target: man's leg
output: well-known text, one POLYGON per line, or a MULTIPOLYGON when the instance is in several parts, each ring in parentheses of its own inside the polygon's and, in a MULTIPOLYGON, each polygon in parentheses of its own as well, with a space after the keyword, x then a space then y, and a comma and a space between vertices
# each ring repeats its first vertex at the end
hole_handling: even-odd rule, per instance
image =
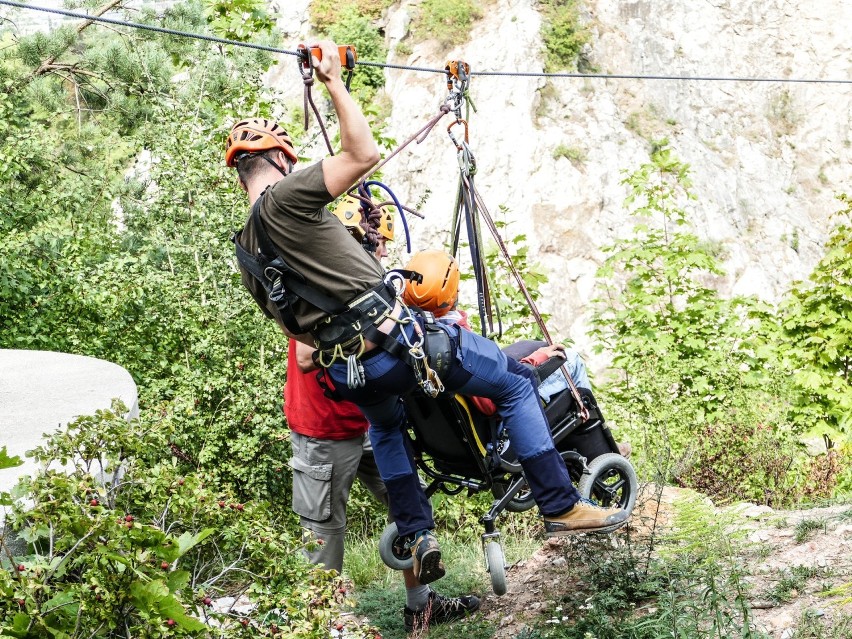
MULTIPOLYGON (((627 514, 617 509, 602 509, 580 499, 580 495, 572 484, 564 463, 554 446, 540 403, 533 386, 525 376, 510 372, 505 355, 493 342, 471 332, 460 331, 456 338, 458 342, 458 358, 460 365, 468 374, 467 381, 452 389, 467 394, 489 397, 496 403, 510 437, 511 444, 524 470, 525 477, 536 502, 545 518, 545 525, 550 535, 558 535, 585 530, 610 530, 623 524, 627 518, 627 514)), ((450 327, 450 336, 458 328, 450 327)), ((452 371, 447 379, 454 379, 452 371)))
POLYGON ((591 390, 591 384, 588 375, 587 369, 584 361, 578 352, 574 349, 567 347, 564 351, 566 357, 564 365, 576 387, 591 390))
MULTIPOLYGON (((424 629, 432 625, 449 622, 461 618, 478 610, 481 602, 478 597, 471 595, 456 597, 447 597, 435 592, 427 585, 421 584, 417 579, 412 567, 401 571, 406 591, 406 602, 403 613, 406 631, 410 632, 416 628, 424 629)), ((358 471, 358 478, 380 502, 388 506, 387 490, 381 479, 369 440, 365 436, 361 461, 358 471)))
MULTIPOLYGON (((421 583, 429 583, 443 576, 445 571, 437 541, 431 533, 434 523, 430 506, 420 483, 414 463, 406 446, 403 430, 407 425, 407 419, 399 395, 413 388, 416 383, 411 367, 384 351, 373 352, 360 360, 367 382, 365 387, 350 389, 346 386, 347 368, 345 362, 337 362, 329 368, 329 374, 343 398, 356 403, 370 423, 370 438, 379 470, 388 492, 390 510, 401 536, 408 538, 411 543, 415 574, 421 583)), ((413 332, 413 327, 405 327, 406 332, 413 332)))
POLYGON ((308 437, 291 431, 290 436, 293 453, 290 463, 293 471, 293 509, 300 517, 300 524, 320 542, 314 551, 304 551, 311 563, 324 565, 328 569, 342 571, 346 522, 346 509, 352 484, 356 475, 361 456, 361 437, 337 441, 308 437))
POLYGON ((370 423, 369 435, 377 464, 388 493, 390 513, 397 525, 399 535, 409 540, 414 562, 414 575, 424 585, 444 576, 445 570, 437 540, 431 533, 434 523, 430 504, 427 500, 402 430, 407 422, 400 397, 392 396, 376 404, 358 405, 370 423))

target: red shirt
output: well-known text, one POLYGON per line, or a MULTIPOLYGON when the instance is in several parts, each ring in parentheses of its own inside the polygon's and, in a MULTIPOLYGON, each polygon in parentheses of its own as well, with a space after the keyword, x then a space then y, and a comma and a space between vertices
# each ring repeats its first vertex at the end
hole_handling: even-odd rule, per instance
MULTIPOLYGON (((291 430, 305 436, 333 440, 343 440, 360 436, 367 432, 369 424, 356 405, 349 402, 337 402, 326 397, 316 378, 317 371, 303 373, 297 365, 296 340, 290 340, 287 367, 287 378, 284 388, 284 411, 291 430)), ((326 380, 331 383, 326 375, 326 380)))

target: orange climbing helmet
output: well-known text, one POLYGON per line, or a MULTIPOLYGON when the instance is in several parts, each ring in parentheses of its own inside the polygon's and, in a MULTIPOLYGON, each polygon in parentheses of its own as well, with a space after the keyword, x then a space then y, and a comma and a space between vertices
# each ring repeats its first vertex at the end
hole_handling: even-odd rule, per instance
POLYGON ((407 282, 402 299, 409 305, 431 312, 437 317, 442 317, 454 307, 457 300, 460 275, 457 261, 449 254, 440 250, 425 250, 417 253, 413 256, 405 268, 422 275, 422 282, 407 282))
POLYGON ((243 153, 256 153, 279 148, 294 164, 298 159, 292 141, 284 128, 274 121, 260 118, 250 118, 236 123, 227 138, 225 159, 227 167, 235 167, 239 155, 243 153))

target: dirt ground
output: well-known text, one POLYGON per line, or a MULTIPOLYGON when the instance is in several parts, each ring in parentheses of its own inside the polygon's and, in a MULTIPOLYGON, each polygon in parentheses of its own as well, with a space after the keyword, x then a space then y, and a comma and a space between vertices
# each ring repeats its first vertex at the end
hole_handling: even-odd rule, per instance
MULTIPOLYGON (((745 539, 743 558, 748 569, 749 595, 755 629, 764 632, 773 639, 791 639, 805 611, 818 617, 826 627, 842 615, 852 614, 852 603, 841 603, 845 599, 852 599, 852 586, 843 594, 828 596, 820 593, 827 583, 835 587, 852 583, 852 505, 791 511, 777 511, 767 507, 740 503, 721 510, 736 515, 736 525, 745 539), (806 579, 793 579, 797 575, 805 575, 806 579)), ((494 639, 514 639, 528 623, 540 622, 543 612, 553 610, 559 591, 564 592, 567 569, 563 544, 572 543, 563 539, 549 540, 530 558, 509 567, 507 574, 508 591, 502 598, 488 593, 483 600, 482 611, 498 628, 494 639)), ((633 518, 634 532, 639 533, 656 517, 658 531, 670 528, 672 503, 679 497, 681 491, 666 488, 659 500, 641 497, 633 518)))

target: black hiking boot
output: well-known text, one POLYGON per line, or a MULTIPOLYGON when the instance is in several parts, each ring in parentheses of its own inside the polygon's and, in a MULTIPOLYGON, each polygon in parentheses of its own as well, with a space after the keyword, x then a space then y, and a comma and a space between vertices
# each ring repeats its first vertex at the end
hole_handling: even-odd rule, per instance
POLYGON ((464 617, 473 613, 479 609, 481 603, 479 598, 472 595, 450 598, 431 591, 429 595, 429 599, 426 606, 423 610, 416 611, 404 606, 404 620, 406 632, 410 633, 414 631, 425 631, 433 625, 450 622, 464 617))

